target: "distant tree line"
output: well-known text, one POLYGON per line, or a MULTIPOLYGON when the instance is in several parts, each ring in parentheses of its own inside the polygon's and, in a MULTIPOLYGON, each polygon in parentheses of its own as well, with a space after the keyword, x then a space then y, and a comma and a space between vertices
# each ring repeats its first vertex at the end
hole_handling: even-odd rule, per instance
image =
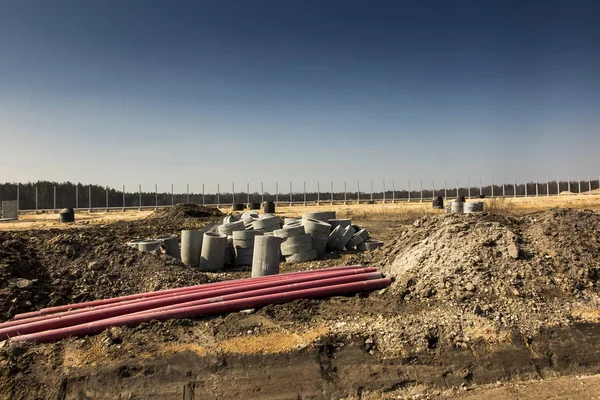
MULTIPOLYGON (((254 202, 269 201, 290 202, 290 192, 276 194, 265 192, 263 196, 257 192, 250 193, 242 192, 233 194, 229 192, 221 193, 187 193, 151 192, 145 191, 139 192, 121 191, 96 185, 85 185, 81 183, 40 181, 24 183, 0 183, 0 200, 17 200, 17 186, 19 187, 19 210, 58 209, 72 207, 99 209, 109 207, 136 207, 161 206, 187 202, 198 204, 224 204, 254 202), (36 204, 36 189, 37 191, 37 207, 36 204)), ((453 198, 460 195, 475 197, 482 195, 486 197, 499 197, 503 195, 509 197, 525 195, 532 196, 545 196, 548 192, 552 195, 569 190, 573 193, 585 192, 599 188, 599 181, 565 181, 544 183, 508 184, 503 185, 471 186, 470 191, 467 187, 455 188, 443 188, 416 190, 390 190, 374 192, 357 191, 340 192, 336 190, 333 194, 333 201, 356 201, 359 197, 362 202, 372 199, 379 201, 385 197, 386 200, 427 199, 437 196, 453 198)), ((296 202, 304 201, 313 203, 319 200, 323 202, 331 201, 332 194, 328 191, 303 193, 295 191, 291 195, 291 201, 296 202)))

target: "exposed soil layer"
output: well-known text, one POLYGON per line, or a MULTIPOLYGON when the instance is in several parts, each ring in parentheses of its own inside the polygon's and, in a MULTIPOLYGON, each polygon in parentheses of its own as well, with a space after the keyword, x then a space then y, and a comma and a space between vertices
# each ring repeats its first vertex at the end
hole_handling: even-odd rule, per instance
MULTIPOLYGON (((84 399, 132 398, 146 399, 265 398, 353 398, 444 397, 450 388, 526 379, 545 379, 557 376, 600 372, 600 321, 598 279, 600 244, 600 217, 593 212, 556 209, 515 218, 493 214, 453 216, 432 215, 416 220, 411 226, 385 221, 355 221, 388 244, 372 253, 329 254, 314 262, 281 265, 282 272, 348 264, 380 267, 396 280, 388 290, 320 300, 304 300, 208 318, 147 323, 135 328, 114 328, 94 337, 70 339, 51 344, 8 344, 0 349, 0 398, 43 398, 84 399)), ((78 301, 215 280, 248 277, 247 267, 208 275, 186 268, 168 257, 133 252, 123 244, 132 238, 173 233, 184 227, 200 227, 209 220, 171 216, 76 230, 0 233, 2 266, 0 288, 11 305, 3 310, 6 319, 13 313, 37 309, 57 301, 78 301), (32 285, 8 281, 17 277, 35 281, 32 285)))

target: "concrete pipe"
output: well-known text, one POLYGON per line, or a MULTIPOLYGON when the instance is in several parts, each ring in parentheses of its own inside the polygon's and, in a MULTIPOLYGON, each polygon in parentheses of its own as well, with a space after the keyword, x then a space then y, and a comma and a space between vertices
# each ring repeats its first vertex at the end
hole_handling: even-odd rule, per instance
POLYGON ((200 256, 203 240, 203 232, 196 230, 181 230, 181 258, 183 263, 188 266, 199 266, 200 256))
POLYGON ((311 231, 307 230, 307 234, 308 233, 311 235, 312 239, 317 240, 324 241, 328 241, 329 238, 329 234, 327 233, 311 231))
POLYGON ((241 231, 245 230, 245 226, 243 221, 237 221, 229 223, 219 226, 218 229, 219 233, 226 235, 230 235, 235 231, 241 231))
POLYGON ((75 221, 75 217, 73 208, 64 208, 59 214, 59 222, 64 223, 68 223, 73 222, 75 221))
POLYGON ((275 213, 275 203, 271 201, 268 201, 264 203, 263 208, 265 213, 275 213))
POLYGON ((319 220, 324 222, 328 222, 331 219, 335 219, 336 217, 336 212, 334 211, 327 211, 323 212, 313 212, 304 214, 302 218, 305 219, 314 219, 319 220))
POLYGON ((288 237, 285 242, 286 245, 295 245, 305 243, 310 243, 312 242, 312 238, 310 234, 300 234, 302 235, 291 236, 293 237, 288 237))
POLYGON ((331 219, 327 222, 332 226, 332 230, 336 228, 337 226, 341 226, 341 230, 343 231, 343 229, 347 226, 351 225, 351 219, 331 219))
POLYGON ((464 203, 465 201, 465 196, 459 196, 456 198, 456 202, 460 202, 464 203))
POLYGON ((223 234, 211 232, 204 233, 203 240, 200 261, 199 266, 201 271, 218 271, 224 267, 225 257, 225 253, 227 246, 227 236, 223 234))
POLYGON ((139 251, 146 252, 157 252, 159 247, 162 242, 163 241, 155 240, 146 240, 138 243, 138 247, 139 251))
POLYGON ((142 242, 150 240, 151 239, 145 238, 136 238, 126 243, 127 246, 133 248, 137 250, 139 250, 139 243, 142 242))
POLYGON ((240 211, 244 209, 244 204, 240 203, 236 203, 232 205, 232 210, 235 211, 240 211))
POLYGON ((319 220, 308 218, 304 218, 302 222, 304 226, 306 231, 324 233, 328 236, 331 230, 331 224, 319 220))
POLYGON ((260 214, 258 212, 254 211, 249 211, 242 214, 241 219, 245 224, 251 224, 254 220, 259 218, 260 216, 260 214))
POLYGON ((297 222, 301 222, 301 219, 295 218, 286 218, 288 217, 284 218, 284 224, 287 224, 297 222))
POLYGON ((460 202, 456 201, 451 203, 451 213, 454 214, 462 214, 463 212, 464 202, 460 202))
POLYGON ((384 243, 381 241, 374 241, 368 240, 361 243, 357 246, 357 249, 361 251, 370 251, 374 250, 379 247, 382 247, 384 243))
POLYGON ((474 211, 477 212, 483 212, 484 210, 484 202, 474 202, 474 211))
POLYGON ((314 247, 311 240, 311 242, 307 243, 295 244, 285 244, 285 243, 281 245, 281 253, 283 256, 287 256, 312 250, 314 247))
POLYGON ((276 216, 269 216, 267 217, 261 218, 254 221, 253 222, 253 228, 256 230, 261 230, 265 231, 279 229, 280 225, 279 224, 279 218, 276 216))
POLYGON ((330 234, 326 244, 327 249, 333 249, 338 240, 342 237, 344 229, 346 229, 341 227, 343 226, 337 225, 330 234))
POLYGON ((475 203, 470 202, 467 202, 463 203, 463 212, 466 213, 471 213, 475 212, 475 203))
POLYGON ((223 223, 224 225, 227 224, 238 221, 240 220, 239 216, 235 215, 229 215, 225 217, 224 216, 223 223))
POLYGON ((454 202, 447 202, 445 206, 445 212, 446 214, 450 214, 451 213, 452 203, 454 202))
POLYGON ((352 249, 369 238, 369 236, 368 232, 364 229, 363 229, 358 232, 354 234, 348 242, 345 247, 349 250, 352 249))
POLYGON ((249 209, 252 210, 259 210, 261 208, 261 204, 259 203, 250 203, 249 205, 249 209))
POLYGON ((257 236, 255 239, 255 243, 252 264, 252 277, 257 277, 269 275, 274 275, 279 273, 279 264, 281 256, 280 250, 281 238, 273 236, 257 236))
POLYGON ((337 242, 333 248, 337 251, 341 251, 346 245, 356 231, 355 230, 352 226, 347 226, 344 230, 342 236, 337 242))
POLYGON ((314 260, 318 257, 317 252, 317 251, 313 249, 307 252, 295 254, 290 256, 285 257, 286 261, 286 262, 290 263, 297 262, 304 262, 314 260))
POLYGON ((287 228, 279 229, 274 231, 274 235, 278 237, 285 238, 287 238, 300 235, 305 234, 305 231, 304 226, 300 225, 301 226, 296 226, 287 228))
POLYGON ((283 228, 290 228, 299 226, 303 226, 301 221, 297 221, 293 222, 287 223, 283 225, 283 228))
POLYGON ((162 236, 155 239, 163 242, 160 246, 160 251, 166 254, 177 259, 181 259, 181 254, 180 252, 178 236, 176 235, 171 235, 167 236, 162 236))
POLYGON ((327 243, 327 239, 323 240, 319 240, 313 239, 312 244, 317 253, 318 256, 322 256, 326 251, 327 243))

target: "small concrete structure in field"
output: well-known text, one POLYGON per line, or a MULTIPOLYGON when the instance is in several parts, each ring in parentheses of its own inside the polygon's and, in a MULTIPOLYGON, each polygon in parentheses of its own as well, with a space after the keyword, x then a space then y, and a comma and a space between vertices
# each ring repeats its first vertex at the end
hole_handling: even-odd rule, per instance
POLYGON ((18 218, 18 210, 17 201, 2 201, 1 205, 2 205, 1 221, 2 220, 7 220, 5 221, 13 220, 17 220, 18 218))

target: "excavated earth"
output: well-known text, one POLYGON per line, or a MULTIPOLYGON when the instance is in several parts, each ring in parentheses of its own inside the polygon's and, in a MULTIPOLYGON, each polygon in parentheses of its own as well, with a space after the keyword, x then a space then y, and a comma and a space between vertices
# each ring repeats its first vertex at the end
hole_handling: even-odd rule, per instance
MULTIPOLYGON (((395 279, 391 287, 380 291, 318 300, 302 300, 213 317, 148 323, 134 328, 114 328, 92 337, 67 339, 51 344, 3 344, 0 349, 0 399, 221 399, 444 398, 483 384, 600 373, 600 312, 598 307, 600 278, 600 215, 586 210, 554 209, 516 217, 489 213, 466 215, 431 215, 412 221, 355 220, 387 245, 371 253, 326 254, 320 261, 281 265, 282 272, 351 264, 373 265, 395 279)), ((16 314, 48 306, 249 276, 249 268, 236 268, 217 273, 202 273, 166 256, 140 253, 124 245, 130 239, 176 233, 181 229, 202 227, 220 220, 217 212, 186 204, 144 220, 57 230, 0 232, 0 313, 3 321, 16 314)))

